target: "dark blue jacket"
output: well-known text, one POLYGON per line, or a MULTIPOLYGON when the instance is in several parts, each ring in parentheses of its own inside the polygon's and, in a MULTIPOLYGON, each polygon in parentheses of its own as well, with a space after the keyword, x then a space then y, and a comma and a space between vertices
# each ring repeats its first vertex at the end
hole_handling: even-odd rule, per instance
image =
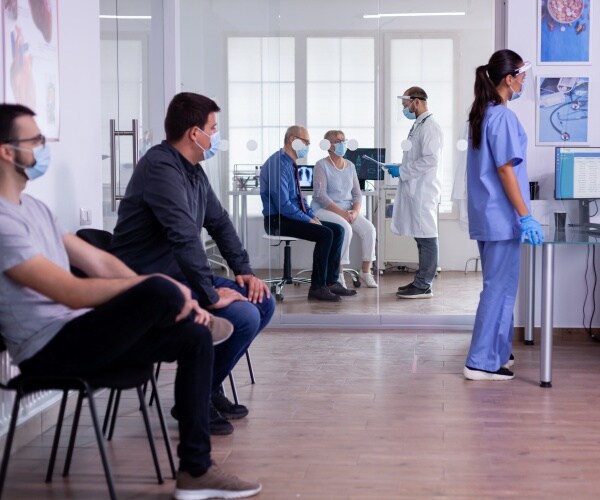
POLYGON ((136 272, 143 274, 158 272, 166 274, 180 281, 185 280, 198 296, 199 303, 204 306, 218 302, 218 296, 213 286, 213 274, 200 238, 201 229, 205 227, 235 275, 252 274, 248 254, 243 248, 227 212, 222 206, 211 186, 205 173, 201 166, 192 164, 167 142, 163 141, 149 150, 137 164, 118 210, 118 221, 112 238, 112 252, 136 272))

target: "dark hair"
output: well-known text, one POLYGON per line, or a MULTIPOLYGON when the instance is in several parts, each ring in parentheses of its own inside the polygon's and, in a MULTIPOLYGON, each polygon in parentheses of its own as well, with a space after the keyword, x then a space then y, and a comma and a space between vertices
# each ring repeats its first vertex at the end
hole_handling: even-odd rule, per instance
POLYGON ((427 102, 428 96, 424 89, 421 88, 416 86, 414 86, 410 88, 405 92, 405 95, 411 97, 411 101, 412 100, 416 98, 427 102))
POLYGON ((220 109, 216 102, 209 98, 199 94, 187 92, 182 92, 174 96, 169 105, 167 111, 164 124, 167 141, 176 141, 182 138, 184 134, 189 128, 197 126, 203 129, 211 112, 219 112, 220 109))
POLYGON ((474 149, 479 149, 481 144, 483 119, 487 105, 491 102, 495 105, 502 103, 502 98, 498 93, 496 88, 505 76, 510 75, 516 75, 518 66, 523 63, 522 58, 515 52, 507 49, 503 49, 495 52, 490 58, 488 64, 479 66, 476 70, 474 89, 475 98, 469 114, 469 129, 471 138, 471 142, 474 149))
POLYGON ((18 104, 8 104, 2 103, 0 106, 0 144, 11 142, 17 139, 16 134, 15 120, 22 116, 35 116, 35 112, 25 106, 18 104))

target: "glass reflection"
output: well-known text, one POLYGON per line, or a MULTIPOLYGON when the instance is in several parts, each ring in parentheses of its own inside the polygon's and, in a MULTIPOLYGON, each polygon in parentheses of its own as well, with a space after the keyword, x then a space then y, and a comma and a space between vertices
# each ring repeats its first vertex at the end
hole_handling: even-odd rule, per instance
MULTIPOLYGON (((385 169, 383 180, 366 180, 362 211, 371 202, 373 222, 377 231, 377 274, 381 284, 379 290, 358 289, 358 300, 342 310, 347 314, 471 314, 475 308, 477 291, 469 290, 469 296, 461 293, 481 278, 474 273, 464 274, 465 262, 478 251, 460 226, 458 205, 451 200, 455 173, 465 152, 460 144, 472 92, 473 68, 493 51, 494 0, 469 3, 465 16, 438 18, 362 18, 366 14, 386 14, 399 9, 379 0, 363 1, 334 0, 324 3, 313 0, 297 3, 256 0, 251 6, 240 0, 182 0, 182 79, 189 88, 197 89, 224 104, 220 119, 222 134, 230 140, 230 150, 221 153, 219 161, 224 194, 229 192, 234 210, 245 202, 247 218, 246 244, 255 268, 267 275, 281 274, 283 251, 262 239, 262 205, 252 186, 241 196, 235 178, 242 171, 252 178, 268 157, 282 147, 286 128, 294 123, 307 127, 312 144, 304 164, 314 166, 331 146, 323 139, 327 130, 344 130, 349 152, 365 147, 386 150, 382 163, 401 163, 403 155, 414 147, 408 137, 411 124, 403 116, 397 97, 414 84, 427 89, 430 105, 444 136, 440 173, 441 201, 439 208, 441 274, 436 278, 435 295, 431 301, 398 302, 395 297, 396 288, 412 280, 417 258, 414 239, 395 236, 391 230, 391 214, 398 182, 385 169), (335 33, 331 29, 332 18, 336 19, 335 33)), ((307 302, 305 287, 287 287, 285 301, 279 305, 283 314, 339 313, 338 309, 307 302)), ((295 271, 311 266, 312 244, 293 241, 293 260, 295 271)), ((350 245, 350 266, 361 268, 360 245, 350 245)), ((441 12, 455 10, 458 0, 439 0, 441 12)))

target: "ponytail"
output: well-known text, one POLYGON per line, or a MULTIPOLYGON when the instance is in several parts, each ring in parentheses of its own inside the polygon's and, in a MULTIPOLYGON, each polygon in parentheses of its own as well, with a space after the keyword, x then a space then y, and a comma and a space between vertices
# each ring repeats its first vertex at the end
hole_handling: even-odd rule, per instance
POLYGON ((474 149, 479 149, 481 145, 482 135, 482 125, 486 109, 489 103, 497 105, 502 103, 502 99, 497 90, 497 87, 505 76, 511 74, 516 75, 518 65, 523 63, 521 56, 512 51, 507 49, 503 49, 496 52, 492 55, 487 65, 479 66, 476 70, 474 89, 475 98, 469 114, 469 128, 471 139, 471 144, 474 149))

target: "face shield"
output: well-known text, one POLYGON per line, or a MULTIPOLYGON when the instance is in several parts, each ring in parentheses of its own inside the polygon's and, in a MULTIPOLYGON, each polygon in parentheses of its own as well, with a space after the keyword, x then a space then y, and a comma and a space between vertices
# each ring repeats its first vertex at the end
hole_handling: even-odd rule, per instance
POLYGON ((396 120, 400 122, 403 120, 405 120, 404 111, 403 112, 405 106, 409 106, 411 102, 414 98, 410 96, 403 95, 401 96, 397 96, 397 105, 396 120))
POLYGON ((516 69, 513 76, 517 77, 523 73, 522 88, 521 90, 523 99, 534 100, 536 92, 534 82, 535 78, 533 74, 532 68, 532 64, 526 60, 522 66, 516 69))

